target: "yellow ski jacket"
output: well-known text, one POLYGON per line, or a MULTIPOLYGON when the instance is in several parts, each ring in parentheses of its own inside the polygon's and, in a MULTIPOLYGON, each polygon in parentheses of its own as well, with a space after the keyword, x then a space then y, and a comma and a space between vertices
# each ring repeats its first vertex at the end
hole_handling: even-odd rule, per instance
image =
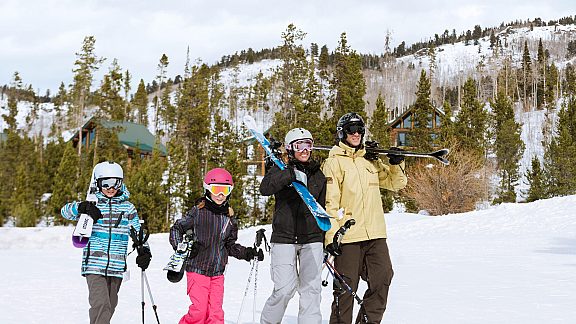
POLYGON ((344 237, 341 243, 351 243, 387 237, 383 207, 379 188, 397 191, 405 187, 407 183, 407 178, 404 172, 404 161, 399 165, 392 165, 386 164, 379 159, 372 162, 364 159, 365 149, 356 150, 341 142, 330 150, 329 156, 324 163, 323 170, 327 180, 326 203, 326 212, 333 217, 331 221, 332 227, 326 234, 325 239, 326 244, 331 243, 335 232, 349 219, 354 219, 357 223, 350 228, 344 237), (338 220, 338 212, 342 207, 344 212, 342 218, 338 220))

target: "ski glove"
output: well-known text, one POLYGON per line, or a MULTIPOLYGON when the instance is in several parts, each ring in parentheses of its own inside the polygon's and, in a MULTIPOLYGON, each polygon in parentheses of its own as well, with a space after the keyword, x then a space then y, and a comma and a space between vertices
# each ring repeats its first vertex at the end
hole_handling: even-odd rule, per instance
POLYGON ((379 153, 372 151, 368 150, 371 148, 378 148, 379 144, 378 142, 374 141, 367 141, 365 142, 366 152, 364 158, 369 161, 374 161, 378 160, 379 156, 379 153))
POLYGON ((307 186, 307 176, 304 172, 297 170, 299 169, 294 168, 295 181, 302 183, 305 186, 307 186))
POLYGON ((136 263, 142 270, 146 270, 148 267, 150 263, 152 256, 152 255, 149 248, 144 246, 143 246, 137 249, 138 256, 136 258, 136 263))
POLYGON ((263 261, 264 259, 264 257, 263 250, 261 249, 256 250, 255 248, 251 247, 247 247, 245 253, 244 260, 248 261, 249 262, 255 258, 256 256, 258 261, 263 261))
MULTIPOLYGON (((387 154, 387 156, 389 159, 389 163, 392 165, 397 165, 404 161, 404 156, 402 155, 391 154, 387 154)), ((405 151, 397 147, 390 147, 390 150, 399 151, 405 151)))
POLYGON ((329 243, 325 248, 326 251, 332 255, 336 257, 336 256, 340 256, 342 254, 342 250, 341 249, 340 244, 329 243))
POLYGON ((81 201, 78 206, 78 210, 79 214, 86 214, 90 216, 94 221, 95 222, 100 219, 102 218, 102 216, 101 212, 97 206, 92 202, 88 201, 81 201))

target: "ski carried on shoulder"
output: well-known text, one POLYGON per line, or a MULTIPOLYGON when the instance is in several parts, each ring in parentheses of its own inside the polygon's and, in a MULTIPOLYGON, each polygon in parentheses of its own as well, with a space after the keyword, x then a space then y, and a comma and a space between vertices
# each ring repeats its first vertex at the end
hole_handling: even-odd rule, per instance
MULTIPOLYGON (((292 182, 292 185, 303 200, 314 217, 320 229, 327 232, 331 226, 330 221, 330 217, 324 209, 315 199, 306 186, 298 182, 292 182)), ((255 120, 250 115, 245 115, 243 121, 246 126, 265 150, 268 157, 282 170, 286 169, 286 164, 275 155, 272 151, 269 140, 256 128, 255 120)))
MULTIPOLYGON (((440 162, 445 165, 449 165, 451 163, 444 157, 449 153, 449 149, 446 148, 431 152, 423 152, 401 151, 393 150, 378 148, 370 148, 365 148, 367 152, 374 152, 380 154, 390 154, 407 156, 416 157, 430 158, 434 158, 440 162)), ((312 149, 322 150, 326 150, 328 151, 332 149, 332 146, 314 145, 312 149)))

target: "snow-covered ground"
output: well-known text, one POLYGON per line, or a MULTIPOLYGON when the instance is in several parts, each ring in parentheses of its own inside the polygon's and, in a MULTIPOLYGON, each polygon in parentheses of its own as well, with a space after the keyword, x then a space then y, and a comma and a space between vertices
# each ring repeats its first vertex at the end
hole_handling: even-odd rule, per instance
MULTIPOLYGON (((399 213, 387 215, 389 243, 395 274, 383 323, 576 323, 576 219, 573 213, 576 195, 522 204, 505 204, 480 211, 436 217, 399 213)), ((79 275, 81 250, 73 248, 70 241, 71 227, 48 228, 0 228, 0 301, 0 323, 87 323, 87 290, 84 278, 79 275)), ((150 242, 154 257, 147 273, 161 323, 176 323, 188 306, 184 280, 175 285, 167 281, 163 269, 171 253, 166 234, 151 235, 150 242)), ((236 323, 250 270, 250 263, 231 258, 226 275, 224 304, 226 323, 236 323)), ((131 254, 129 261, 131 279, 123 284, 113 323, 141 323, 140 273, 131 254)), ((269 257, 259 264, 256 319, 272 288, 269 271, 269 257)), ((240 323, 251 323, 254 287, 250 287, 240 323)), ((297 323, 298 299, 297 294, 288 307, 283 323, 297 323)), ((323 287, 322 311, 325 324, 329 318, 331 290, 323 287)), ((252 244, 257 227, 240 231, 239 241, 245 245, 252 244)), ((150 301, 146 299, 146 323, 155 323, 150 301)))

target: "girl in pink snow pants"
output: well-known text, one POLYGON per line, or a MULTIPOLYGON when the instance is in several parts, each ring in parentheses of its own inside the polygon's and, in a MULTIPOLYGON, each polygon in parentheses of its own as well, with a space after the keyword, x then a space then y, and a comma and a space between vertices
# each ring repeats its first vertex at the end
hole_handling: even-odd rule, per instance
POLYGON ((233 186, 232 176, 225 169, 217 168, 209 171, 204 178, 205 195, 197 200, 197 204, 180 219, 175 222, 170 231, 170 243, 175 250, 186 232, 192 230, 195 237, 193 251, 186 262, 187 286, 187 293, 191 302, 187 313, 180 319, 179 324, 214 323, 224 323, 223 299, 224 293, 224 272, 229 255, 239 259, 250 261, 257 257, 261 262, 264 256, 262 250, 243 246, 236 243, 238 231, 237 222, 228 203, 233 186))

